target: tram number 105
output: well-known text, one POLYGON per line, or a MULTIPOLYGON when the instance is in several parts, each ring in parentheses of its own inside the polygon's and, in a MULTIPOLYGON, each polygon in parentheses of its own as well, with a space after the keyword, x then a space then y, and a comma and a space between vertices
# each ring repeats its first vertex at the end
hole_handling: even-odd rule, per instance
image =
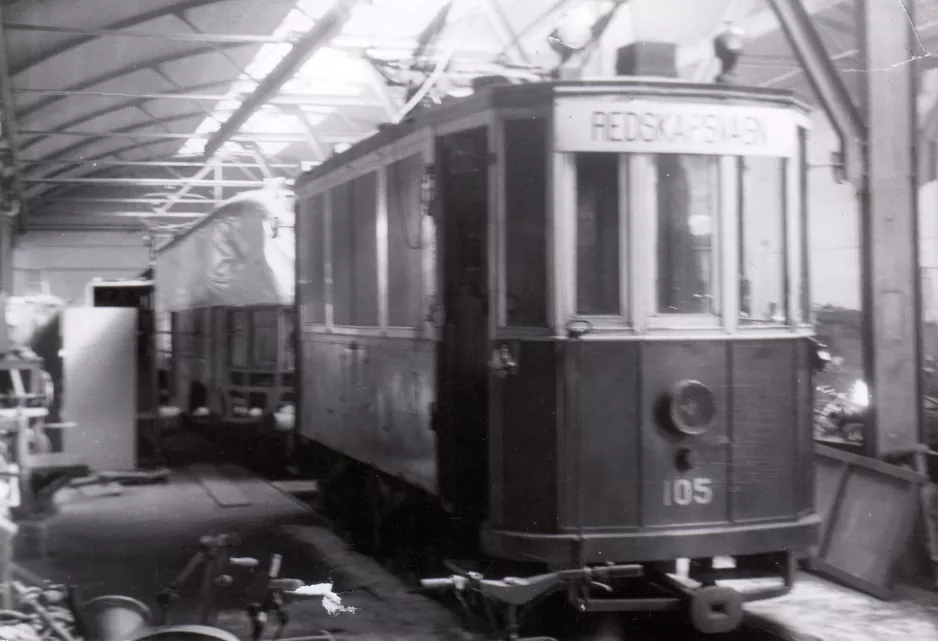
POLYGON ((696 478, 692 479, 670 479, 664 481, 663 502, 666 507, 674 505, 682 507, 697 504, 703 505, 711 503, 713 496, 713 492, 710 479, 704 478, 696 478))

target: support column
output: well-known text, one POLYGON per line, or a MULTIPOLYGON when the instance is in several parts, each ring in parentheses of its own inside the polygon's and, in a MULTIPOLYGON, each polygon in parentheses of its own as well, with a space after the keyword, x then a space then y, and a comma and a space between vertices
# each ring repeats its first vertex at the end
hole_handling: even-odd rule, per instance
POLYGON ((921 290, 919 267, 917 153, 916 72, 912 59, 922 51, 914 27, 914 0, 861 0, 859 13, 860 51, 864 66, 862 104, 867 126, 863 185, 858 191, 861 209, 861 262, 863 290, 865 369, 870 390, 874 426, 866 436, 865 454, 879 458, 895 451, 911 448, 921 442, 922 395, 921 290))

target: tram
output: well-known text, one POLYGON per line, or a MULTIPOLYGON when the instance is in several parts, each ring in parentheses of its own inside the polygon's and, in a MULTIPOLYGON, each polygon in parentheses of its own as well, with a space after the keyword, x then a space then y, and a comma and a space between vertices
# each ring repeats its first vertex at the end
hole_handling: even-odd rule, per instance
POLYGON ((258 190, 243 192, 218 205, 208 216, 158 249, 155 264, 157 323, 161 364, 170 397, 189 418, 218 428, 213 433, 233 437, 250 449, 239 427, 251 427, 265 420, 272 422, 278 411, 295 403, 293 346, 294 242, 292 192, 277 183, 258 190))
POLYGON ((807 108, 788 92, 718 83, 696 84, 645 72, 641 61, 659 57, 663 45, 637 43, 620 55, 619 77, 480 86, 472 96, 422 110, 303 174, 297 181, 297 306, 299 322, 299 435, 336 456, 336 473, 326 487, 341 508, 368 502, 368 516, 351 518, 365 537, 378 532, 387 546, 404 546, 401 512, 418 503, 434 502, 476 541, 484 572, 457 571, 445 579, 425 578, 423 585, 473 591, 506 606, 507 638, 514 638, 517 608, 559 591, 580 611, 685 610, 702 632, 728 632, 741 622, 743 602, 781 595, 791 588, 796 559, 817 541, 819 521, 814 504, 812 429, 813 372, 823 365, 809 316, 806 175, 807 108), (777 582, 744 593, 717 584, 717 580, 757 576, 777 582), (691 559, 685 582, 674 578, 677 559, 691 559))

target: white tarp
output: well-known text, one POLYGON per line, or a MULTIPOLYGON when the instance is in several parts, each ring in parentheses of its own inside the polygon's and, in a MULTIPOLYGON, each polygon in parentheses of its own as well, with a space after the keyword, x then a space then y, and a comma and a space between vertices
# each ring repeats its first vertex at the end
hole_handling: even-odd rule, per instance
POLYGON ((294 214, 289 192, 274 187, 238 194, 221 204, 193 229, 176 238, 158 251, 155 269, 157 308, 160 312, 178 311, 213 306, 239 306, 273 304, 292 305, 294 300, 295 280, 294 214))

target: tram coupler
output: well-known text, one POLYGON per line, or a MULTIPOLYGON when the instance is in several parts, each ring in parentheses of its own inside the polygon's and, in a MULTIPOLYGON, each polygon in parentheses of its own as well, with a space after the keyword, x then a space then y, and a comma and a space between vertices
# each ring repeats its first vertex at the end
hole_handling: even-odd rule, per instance
MULTIPOLYGON (((550 637, 519 637, 518 632, 525 612, 544 598, 559 591, 569 590, 572 595, 579 589, 599 588, 611 592, 613 588, 602 581, 642 576, 641 565, 611 565, 562 570, 526 577, 507 577, 500 579, 486 579, 478 572, 463 572, 444 578, 423 579, 419 582, 424 589, 454 592, 464 607, 470 607, 459 594, 467 592, 479 594, 489 603, 493 602, 502 608, 505 624, 499 632, 507 641, 555 641, 550 637)), ((489 616, 490 623, 495 624, 489 616)))

